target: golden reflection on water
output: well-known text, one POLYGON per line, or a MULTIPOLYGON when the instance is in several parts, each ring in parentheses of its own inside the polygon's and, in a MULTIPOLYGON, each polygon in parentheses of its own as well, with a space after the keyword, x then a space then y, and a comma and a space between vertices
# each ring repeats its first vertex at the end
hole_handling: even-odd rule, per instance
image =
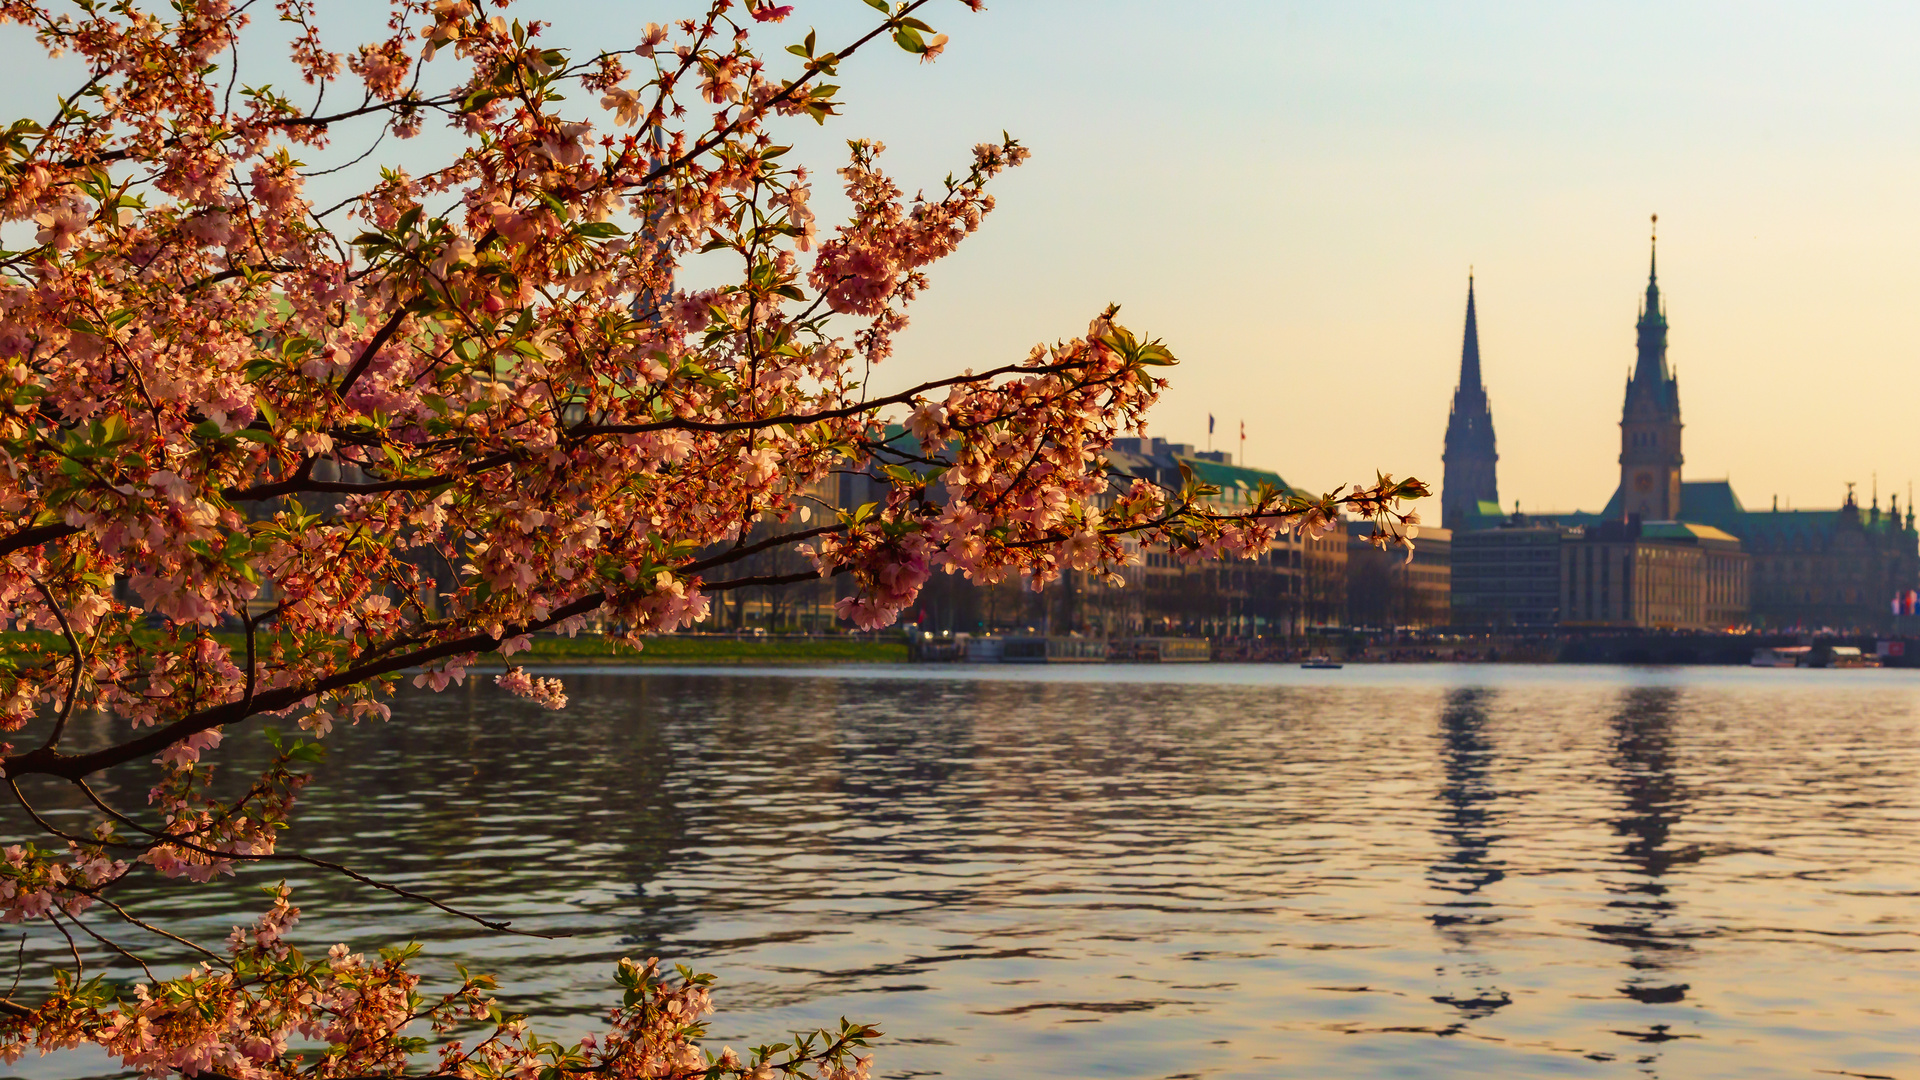
MULTIPOLYGON (((722 976, 718 1033, 737 1047, 850 1015, 885 1027, 880 1075, 971 1077, 1705 1077, 1920 1076, 1915 904, 1920 902, 1919 677, 1905 673, 1411 667, 1318 672, 1212 665, 1181 668, 585 673, 569 677, 573 706, 547 715, 480 684, 438 696, 408 692, 390 725, 341 731, 293 834, 301 848, 569 939, 471 938, 464 927, 332 882, 297 880, 312 944, 423 939, 437 958, 474 957, 552 1028, 578 1034, 609 998, 603 973, 623 953, 685 960, 722 976)), ((217 911, 197 891, 160 887, 141 897, 146 909, 221 934, 252 901, 241 888, 217 911)))

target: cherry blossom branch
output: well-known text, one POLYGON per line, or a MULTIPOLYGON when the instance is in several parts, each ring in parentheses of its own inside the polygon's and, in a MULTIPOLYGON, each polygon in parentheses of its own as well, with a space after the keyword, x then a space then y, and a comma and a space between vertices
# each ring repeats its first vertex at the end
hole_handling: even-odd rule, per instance
POLYGON ((568 434, 578 437, 606 434, 637 434, 673 430, 724 433, 789 425, 804 425, 849 418, 892 405, 912 404, 920 395, 937 389, 982 383, 1007 374, 1056 374, 1083 369, 1082 363, 1057 363, 1042 365, 1010 364, 977 374, 965 374, 926 382, 896 393, 847 406, 804 413, 791 413, 731 421, 706 422, 678 419, 635 424, 589 425, 574 429, 568 434))
MULTIPOLYGON (((510 638, 532 634, 602 607, 616 598, 600 590, 556 609, 547 617, 503 629, 499 634, 479 633, 353 667, 296 687, 284 687, 256 694, 250 702, 242 700, 212 706, 122 743, 79 755, 66 755, 44 748, 0 758, 0 775, 8 780, 25 775, 46 775, 72 780, 160 751, 195 733, 290 708, 309 698, 363 683, 378 677, 454 656, 493 651, 510 638)), ((710 582, 708 590, 718 592, 753 586, 786 584, 821 577, 818 571, 769 577, 710 582)), ((847 572, 848 567, 837 567, 835 573, 847 572)))
POLYGON ((391 339, 410 312, 403 305, 394 312, 362 349, 361 354, 345 375, 335 393, 343 400, 367 369, 375 356, 391 339))

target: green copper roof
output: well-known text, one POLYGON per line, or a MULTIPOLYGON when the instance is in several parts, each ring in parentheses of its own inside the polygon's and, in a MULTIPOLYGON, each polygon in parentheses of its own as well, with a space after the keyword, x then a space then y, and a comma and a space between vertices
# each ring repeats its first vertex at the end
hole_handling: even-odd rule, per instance
POLYGON ((1187 467, 1198 480, 1221 489, 1224 495, 1234 491, 1249 492, 1256 490, 1263 484, 1288 494, 1294 491, 1276 472, 1186 457, 1176 457, 1176 461, 1187 467))
MULTIPOLYGON (((1713 522, 1731 515, 1739 515, 1747 512, 1727 479, 1708 481, 1683 481, 1680 505, 1682 519, 1713 522)), ((1618 488, 1597 517, 1602 520, 1619 520, 1622 515, 1622 495, 1618 488)))
POLYGON ((1739 538, 1712 526, 1689 522, 1656 522, 1643 524, 1641 534, 1644 539, 1663 540, 1704 540, 1739 544, 1739 538))

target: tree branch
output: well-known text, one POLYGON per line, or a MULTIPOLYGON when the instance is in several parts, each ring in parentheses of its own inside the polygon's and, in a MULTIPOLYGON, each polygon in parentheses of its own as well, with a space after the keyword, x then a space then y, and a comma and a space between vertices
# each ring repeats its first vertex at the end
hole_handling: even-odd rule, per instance
POLYGON ((16 551, 65 538, 81 531, 80 527, 64 524, 30 527, 0 540, 0 557, 16 551))
POLYGON ((157 752, 193 734, 258 715, 291 709, 308 698, 353 686, 380 676, 452 656, 494 650, 507 638, 532 633, 599 608, 610 598, 604 590, 576 600, 550 613, 547 618, 503 629, 500 636, 479 633, 350 668, 300 686, 283 687, 256 694, 250 706, 241 699, 205 708, 134 739, 85 754, 67 755, 42 748, 0 759, 0 771, 9 778, 32 774, 74 779, 157 752))

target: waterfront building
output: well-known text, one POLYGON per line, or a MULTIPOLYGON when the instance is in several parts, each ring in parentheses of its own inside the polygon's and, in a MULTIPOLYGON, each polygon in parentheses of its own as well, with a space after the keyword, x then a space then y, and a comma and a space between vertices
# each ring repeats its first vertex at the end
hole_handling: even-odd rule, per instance
MULTIPOLYGON (((1315 539, 1288 534, 1277 537, 1255 559, 1185 559, 1155 548, 1142 552, 1139 565, 1126 568, 1123 587, 1096 585, 1108 611, 1124 605, 1125 617, 1105 619, 1120 633, 1244 637, 1289 637, 1308 627, 1343 623, 1346 591, 1344 532, 1315 539)), ((1225 451, 1199 451, 1192 446, 1149 437, 1118 438, 1107 457, 1119 491, 1135 476, 1177 491, 1188 476, 1218 491, 1205 500, 1226 513, 1248 510, 1262 486, 1287 493, 1293 490, 1278 473, 1234 463, 1225 451)))
POLYGON ((1896 626, 1889 604, 1894 596, 1920 582, 1920 540, 1911 506, 1903 519, 1896 501, 1883 513, 1876 494, 1869 507, 1861 507, 1850 489, 1838 509, 1745 510, 1729 484, 1722 482, 1686 483, 1683 519, 1712 525, 1740 537, 1751 562, 1751 621, 1756 627, 1882 631, 1896 626))
POLYGON ((1452 531, 1441 527, 1420 526, 1411 559, 1398 548, 1381 549, 1368 542, 1376 527, 1372 521, 1348 522, 1347 600, 1349 625, 1360 627, 1393 628, 1445 626, 1451 623, 1452 531))
POLYGON ((1481 373, 1473 279, 1470 273, 1459 379, 1453 396, 1444 446, 1441 497, 1441 525, 1448 529, 1461 528, 1474 514, 1499 514, 1496 467, 1498 458, 1488 398, 1481 373))
MULTIPOLYGON (((1314 627, 1344 625, 1346 601, 1346 534, 1341 530, 1316 539, 1282 534, 1254 559, 1180 557, 1160 548, 1129 548, 1134 560, 1119 570, 1119 580, 1069 569, 1039 592, 1018 576, 995 584, 978 584, 958 575, 934 574, 902 620, 932 631, 1027 633, 1049 638, 1070 635, 1111 639, 1147 637, 1288 638, 1314 627)), ((1188 476, 1216 490, 1203 501, 1225 513, 1251 508, 1262 486, 1289 493, 1293 490, 1276 472, 1234 463, 1229 454, 1156 438, 1120 438, 1105 456, 1113 480, 1103 504, 1125 491, 1136 477, 1178 491, 1188 476)), ((839 505, 844 510, 885 497, 882 482, 870 474, 842 476, 839 505)), ((843 579, 836 584, 843 593, 853 587, 843 579)))
POLYGON ((1560 624, 1573 626, 1725 631, 1745 626, 1749 604, 1749 561, 1736 537, 1710 526, 1678 522, 1642 523, 1635 519, 1573 528, 1564 534, 1560 549, 1560 624))
POLYGON ((1562 545, 1579 533, 1552 520, 1536 520, 1517 512, 1492 527, 1451 534, 1450 602, 1451 621, 1454 626, 1495 629, 1548 629, 1560 622, 1562 545))

